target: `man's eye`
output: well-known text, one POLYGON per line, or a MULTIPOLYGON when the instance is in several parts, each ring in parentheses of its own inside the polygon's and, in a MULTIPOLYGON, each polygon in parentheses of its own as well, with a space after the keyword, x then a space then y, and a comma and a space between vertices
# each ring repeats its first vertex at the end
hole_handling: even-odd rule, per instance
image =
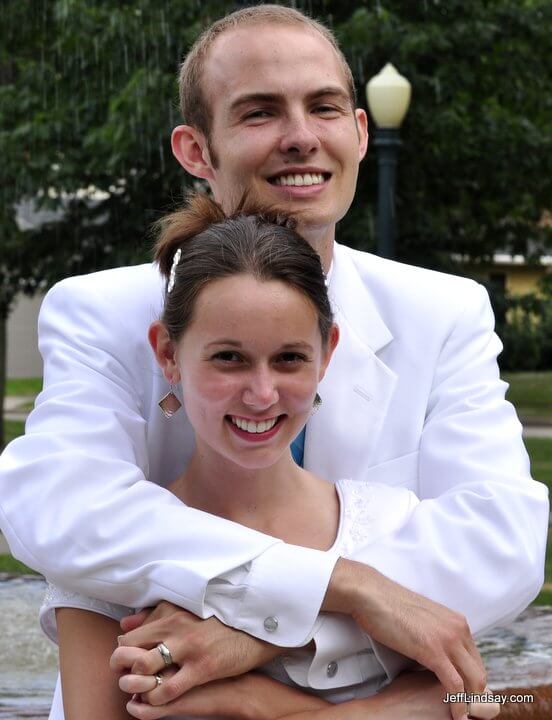
POLYGON ((266 110, 255 110, 253 111, 248 113, 245 117, 245 119, 262 119, 270 116, 270 112, 266 110))
POLYGON ((339 111, 337 107, 326 105, 321 105, 323 106, 318 106, 315 108, 315 112, 322 114, 338 113, 339 111))

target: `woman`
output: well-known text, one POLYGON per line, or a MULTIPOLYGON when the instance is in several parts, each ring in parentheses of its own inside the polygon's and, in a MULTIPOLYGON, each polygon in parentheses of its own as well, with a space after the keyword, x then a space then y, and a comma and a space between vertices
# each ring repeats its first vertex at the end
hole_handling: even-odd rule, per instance
MULTIPOLYGON (((181 384, 185 410, 195 432, 196 448, 186 470, 169 488, 183 503, 293 543, 343 556, 401 525, 418 501, 409 490, 343 480, 334 485, 297 466, 289 448, 318 402, 317 389, 338 341, 319 257, 283 216, 240 213, 228 219, 217 204, 203 196, 194 196, 185 209, 168 217, 156 247, 156 258, 168 284, 163 317, 151 325, 148 337, 159 364, 171 386, 181 384)), ((431 702, 437 716, 448 717, 448 709, 440 702, 439 687, 430 677, 400 680, 396 691, 369 699, 385 682, 385 674, 375 659, 369 679, 353 687, 326 692, 324 700, 285 686, 298 668, 309 666, 308 650, 290 651, 288 661, 275 661, 263 670, 282 682, 251 675, 197 689, 164 708, 151 707, 120 692, 137 693, 152 700, 164 676, 123 675, 119 684, 107 665, 120 631, 117 622, 128 610, 50 588, 42 613, 43 628, 55 638, 54 609, 60 646, 60 662, 66 720, 105 717, 160 717, 172 714, 179 716, 266 718, 293 716, 299 711, 319 719, 335 717, 332 703, 340 702, 339 718, 354 718, 370 709, 376 718, 398 717, 396 710, 410 692, 416 694, 425 717, 431 702)), ((115 653, 115 662, 129 667, 144 650, 124 648, 115 653)), ((159 404, 170 414, 181 404, 172 390, 159 404)), ((60 707, 50 715, 57 720, 63 717, 60 707)))

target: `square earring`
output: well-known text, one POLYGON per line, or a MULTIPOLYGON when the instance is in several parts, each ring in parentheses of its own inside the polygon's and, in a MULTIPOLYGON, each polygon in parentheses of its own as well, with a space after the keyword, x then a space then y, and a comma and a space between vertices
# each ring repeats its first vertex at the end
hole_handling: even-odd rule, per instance
POLYGON ((182 404, 178 398, 173 391, 174 385, 171 384, 170 390, 159 400, 158 404, 163 414, 166 419, 170 419, 180 408, 182 404))
POLYGON ((313 404, 310 415, 312 417, 318 410, 322 404, 322 400, 318 392, 317 392, 314 399, 313 404))

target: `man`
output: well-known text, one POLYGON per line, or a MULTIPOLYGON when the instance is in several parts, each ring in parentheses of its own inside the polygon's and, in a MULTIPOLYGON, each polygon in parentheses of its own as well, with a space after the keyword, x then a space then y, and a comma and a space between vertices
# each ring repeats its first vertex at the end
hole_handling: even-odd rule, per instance
MULTIPOLYGON (((351 73, 327 31, 295 11, 273 5, 241 10, 215 24, 192 51, 181 72, 181 94, 185 121, 173 134, 173 153, 189 174, 207 180, 217 200, 229 209, 247 187, 267 201, 284 202, 301 215, 301 231, 322 257, 342 340, 320 389, 322 408, 308 423, 304 440, 304 465, 325 478, 356 477, 409 486, 423 500, 405 528, 367 547, 357 563, 296 547, 182 506, 163 488, 181 471, 190 452, 191 431, 182 412, 168 422, 160 416, 156 401, 167 392, 147 345, 146 330, 161 306, 163 287, 153 267, 125 268, 62 282, 49 293, 42 308, 40 335, 46 385, 28 422, 26 436, 13 442, 2 456, 0 484, 2 527, 16 556, 65 587, 129 606, 148 606, 165 599, 204 618, 214 615, 228 625, 283 648, 309 642, 320 609, 352 615, 375 639, 432 669, 451 693, 484 689, 483 671, 463 614, 474 632, 514 616, 535 596, 541 584, 548 509, 545 487, 531 480, 517 420, 498 375, 496 356, 500 350, 486 293, 473 282, 392 263, 335 244, 335 227, 352 202, 359 164, 367 148, 367 114, 355 108, 351 73)), ((256 655, 247 644, 239 659, 233 649, 238 637, 228 630, 204 665, 187 664, 187 686, 252 668, 256 655)), ((315 636, 318 645, 310 676, 314 687, 340 686, 362 679, 362 666, 323 662, 325 639, 315 636)), ((402 668, 375 642, 374 647, 391 678, 402 668)))

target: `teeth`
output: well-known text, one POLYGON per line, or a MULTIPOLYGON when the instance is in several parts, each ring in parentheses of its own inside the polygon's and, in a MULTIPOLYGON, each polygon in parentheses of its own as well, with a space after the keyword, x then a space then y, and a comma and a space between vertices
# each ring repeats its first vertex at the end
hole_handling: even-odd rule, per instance
POLYGON ((275 185, 292 186, 303 186, 321 184, 325 181, 321 173, 306 173, 304 174, 293 174, 278 177, 275 181, 275 185))
POLYGON ((231 416, 232 422, 241 429, 250 433, 255 433, 257 434, 265 432, 271 429, 276 424, 278 417, 273 418, 269 420, 262 421, 258 423, 253 421, 243 419, 235 416, 231 416))

